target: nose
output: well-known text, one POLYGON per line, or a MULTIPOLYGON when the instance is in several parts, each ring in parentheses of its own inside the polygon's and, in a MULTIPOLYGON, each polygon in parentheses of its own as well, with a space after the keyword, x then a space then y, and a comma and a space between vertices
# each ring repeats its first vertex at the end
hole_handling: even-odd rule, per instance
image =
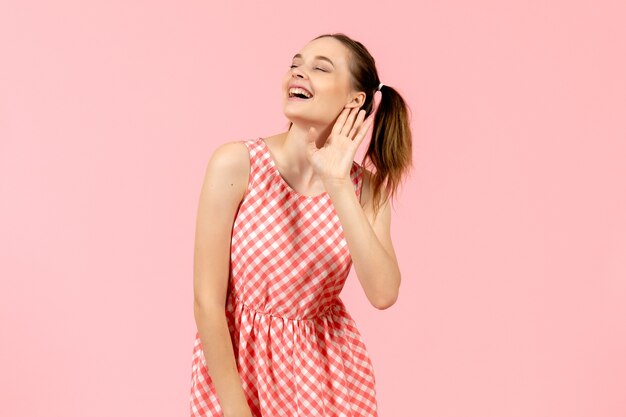
POLYGON ((305 76, 303 72, 300 68, 301 67, 295 67, 297 68, 292 68, 292 77, 296 77, 305 78, 305 76))

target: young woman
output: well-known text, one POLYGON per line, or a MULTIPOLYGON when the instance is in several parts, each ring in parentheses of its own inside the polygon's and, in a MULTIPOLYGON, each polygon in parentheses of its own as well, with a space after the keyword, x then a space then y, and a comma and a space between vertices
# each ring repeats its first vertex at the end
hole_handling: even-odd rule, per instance
POLYGON ((290 121, 288 130, 272 136, 225 143, 218 147, 209 160, 200 196, 197 217, 194 268, 194 312, 197 330, 193 351, 190 406, 191 416, 258 417, 377 417, 374 369, 362 337, 339 295, 352 265, 368 300, 378 309, 386 309, 397 300, 401 276, 390 235, 390 200, 412 163, 411 140, 407 106, 398 92, 380 81, 373 58, 362 44, 342 34, 326 34, 312 40, 295 55, 282 83, 284 113, 290 121), (373 135, 362 163, 368 158, 376 169, 374 174, 353 160, 356 152, 372 124, 373 135), (373 113, 375 92, 381 92, 381 101, 373 113))

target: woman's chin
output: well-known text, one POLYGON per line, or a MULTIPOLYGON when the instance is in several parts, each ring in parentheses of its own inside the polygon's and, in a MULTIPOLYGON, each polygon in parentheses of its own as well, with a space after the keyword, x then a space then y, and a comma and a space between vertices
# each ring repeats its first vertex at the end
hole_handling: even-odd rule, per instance
POLYGON ((289 108, 287 105, 284 110, 284 115, 293 123, 298 123, 309 122, 313 120, 309 112, 302 111, 289 108))
POLYGON ((283 112, 286 118, 295 124, 304 125, 325 125, 333 122, 336 117, 333 117, 332 113, 325 112, 319 113, 306 108, 298 106, 298 104, 292 105, 290 103, 286 103, 283 107, 283 112))

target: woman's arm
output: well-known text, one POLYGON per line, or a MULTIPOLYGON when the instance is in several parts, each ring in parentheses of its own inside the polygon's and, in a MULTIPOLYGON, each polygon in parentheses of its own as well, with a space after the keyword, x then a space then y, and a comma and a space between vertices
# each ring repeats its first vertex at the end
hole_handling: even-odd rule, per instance
POLYGON ((330 196, 340 220, 358 278, 370 303, 378 309, 385 309, 394 304, 398 296, 401 276, 390 234, 391 212, 390 201, 388 197, 374 220, 370 183, 371 173, 363 167, 363 181, 361 198, 364 202, 364 207, 362 207, 355 193, 351 180, 327 182, 325 188, 330 196))
POLYGON ((249 164, 248 152, 243 142, 229 142, 220 146, 215 150, 208 163, 198 205, 196 227, 194 254, 194 315, 208 369, 225 416, 251 416, 243 390, 235 359, 232 343, 225 314, 225 307, 230 269, 230 255, 231 233, 237 210, 247 187, 249 164))

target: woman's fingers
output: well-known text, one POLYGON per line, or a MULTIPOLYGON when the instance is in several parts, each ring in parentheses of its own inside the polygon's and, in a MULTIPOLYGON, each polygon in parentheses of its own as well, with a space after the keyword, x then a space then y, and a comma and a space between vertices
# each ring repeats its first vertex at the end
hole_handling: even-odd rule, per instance
POLYGON ((352 129, 355 118, 359 110, 355 106, 355 108, 350 109, 350 111, 345 124, 344 125, 340 133, 341 135, 349 137, 349 133, 352 129))
POLYGON ((354 140, 356 148, 357 147, 358 148, 366 135, 369 129, 369 128, 373 123, 373 114, 371 114, 360 127, 356 136, 354 140))
POLYGON ((344 108, 338 117, 331 131, 331 135, 328 137, 332 139, 334 137, 339 135, 343 129, 343 127, 346 121, 346 119, 349 113, 348 108, 344 108))
POLYGON ((366 120, 365 117, 366 111, 358 108, 351 108, 353 109, 344 108, 340 114, 335 124, 334 124, 330 138, 338 136, 346 136, 351 140, 360 143, 371 125, 373 121, 373 112, 366 120))
POLYGON ((365 118, 365 110, 359 110, 357 115, 356 120, 349 133, 348 137, 352 139, 353 139, 362 123, 363 123, 363 119, 365 118))

